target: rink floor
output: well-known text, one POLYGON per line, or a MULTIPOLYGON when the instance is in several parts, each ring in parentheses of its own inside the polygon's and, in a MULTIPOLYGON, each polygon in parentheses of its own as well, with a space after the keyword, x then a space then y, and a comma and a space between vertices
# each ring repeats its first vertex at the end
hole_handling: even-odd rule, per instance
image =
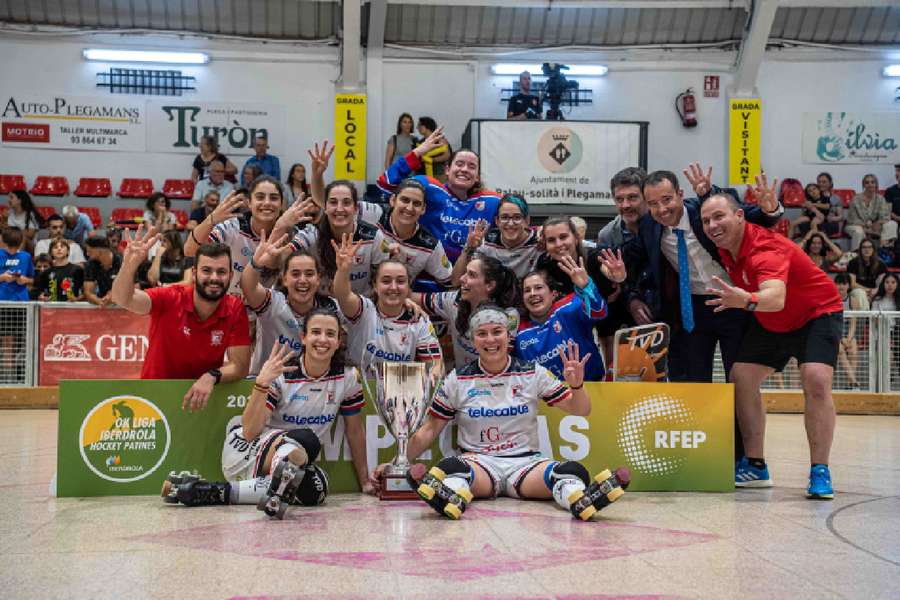
POLYGON ((768 457, 776 486, 769 490, 743 490, 727 494, 629 493, 604 512, 602 522, 578 523, 553 504, 507 500, 476 502, 459 522, 447 521, 418 503, 387 503, 357 495, 332 496, 322 508, 293 508, 284 522, 268 522, 253 506, 188 508, 164 505, 158 497, 59 499, 48 496, 49 483, 56 467, 56 411, 0 411, 0 470, 4 502, 0 506, 0 584, 3 598, 224 598, 286 599, 481 598, 494 600, 544 598, 900 598, 900 417, 840 416, 832 463, 837 498, 831 502, 805 500, 807 450, 801 415, 774 415, 769 418, 768 457))

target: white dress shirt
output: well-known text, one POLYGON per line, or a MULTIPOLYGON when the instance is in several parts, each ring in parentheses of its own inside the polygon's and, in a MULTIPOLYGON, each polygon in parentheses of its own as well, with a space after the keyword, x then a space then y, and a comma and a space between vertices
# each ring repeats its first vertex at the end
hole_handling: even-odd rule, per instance
POLYGON ((691 227, 687 209, 684 208, 681 219, 675 228, 664 226, 661 238, 661 251, 677 273, 678 271, 678 260, 677 237, 673 229, 683 230, 688 253, 688 259, 690 270, 691 293, 695 295, 708 295, 707 287, 719 287, 711 280, 715 275, 730 285, 731 281, 721 265, 713 259, 697 238, 691 227))

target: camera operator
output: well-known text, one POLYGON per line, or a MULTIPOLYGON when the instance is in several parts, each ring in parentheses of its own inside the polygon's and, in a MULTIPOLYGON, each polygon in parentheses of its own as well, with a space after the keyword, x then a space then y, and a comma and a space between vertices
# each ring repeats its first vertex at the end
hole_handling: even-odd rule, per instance
POLYGON ((540 119, 542 111, 542 102, 540 98, 530 93, 531 89, 531 74, 527 71, 523 71, 519 77, 519 93, 513 96, 509 100, 507 114, 507 119, 512 120, 540 119))

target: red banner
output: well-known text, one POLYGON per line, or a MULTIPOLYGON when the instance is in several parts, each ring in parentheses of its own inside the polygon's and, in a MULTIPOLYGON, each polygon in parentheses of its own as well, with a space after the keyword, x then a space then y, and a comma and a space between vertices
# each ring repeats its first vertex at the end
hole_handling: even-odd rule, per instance
POLYGON ((48 143, 50 139, 49 125, 45 124, 17 123, 13 122, 3 122, 2 127, 2 141, 7 142, 31 142, 48 143))
POLYGON ((39 375, 39 386, 54 386, 63 379, 139 379, 148 344, 149 316, 139 316, 119 308, 103 309, 73 308, 66 307, 42 308, 40 314, 39 353, 40 362, 39 375))

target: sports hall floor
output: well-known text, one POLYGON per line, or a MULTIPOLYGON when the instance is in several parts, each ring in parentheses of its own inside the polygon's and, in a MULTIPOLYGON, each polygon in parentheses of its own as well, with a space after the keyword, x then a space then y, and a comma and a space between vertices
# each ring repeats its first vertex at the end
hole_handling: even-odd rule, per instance
POLYGON ((0 416, 0 472, 3 501, 0 505, 0 598, 235 598, 280 599, 482 598, 494 600, 544 598, 900 598, 900 417, 840 416, 832 466, 837 496, 832 503, 805 500, 806 446, 800 415, 770 415, 769 456, 776 488, 727 494, 628 494, 604 512, 602 523, 578 523, 551 504, 504 500, 476 503, 459 523, 441 519, 423 505, 387 503, 356 496, 332 496, 322 508, 295 508, 284 522, 267 522, 253 506, 190 508, 165 506, 158 497, 56 499, 47 495, 56 460, 56 411, 1 411, 0 416))

